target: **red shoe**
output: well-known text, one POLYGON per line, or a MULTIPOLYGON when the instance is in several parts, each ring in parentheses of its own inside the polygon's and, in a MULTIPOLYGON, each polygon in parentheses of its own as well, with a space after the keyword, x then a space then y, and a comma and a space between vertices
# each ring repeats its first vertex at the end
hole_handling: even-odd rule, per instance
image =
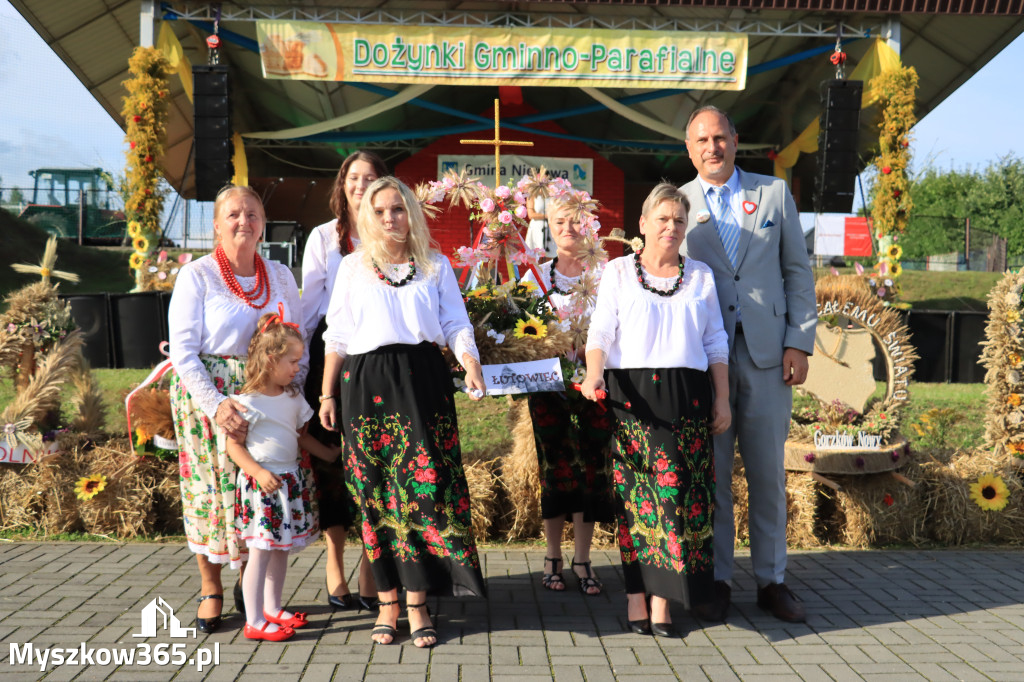
POLYGON ((245 638, 253 640, 276 641, 282 641, 290 639, 295 633, 293 629, 289 627, 280 627, 277 631, 271 632, 266 632, 266 628, 270 623, 263 624, 262 628, 258 629, 246 623, 243 630, 245 638))
POLYGON ((281 614, 286 611, 282 608, 275 617, 264 611, 264 615, 266 620, 277 625, 292 628, 298 628, 308 625, 307 614, 298 612, 294 613, 292 617, 287 619, 281 618, 281 614))

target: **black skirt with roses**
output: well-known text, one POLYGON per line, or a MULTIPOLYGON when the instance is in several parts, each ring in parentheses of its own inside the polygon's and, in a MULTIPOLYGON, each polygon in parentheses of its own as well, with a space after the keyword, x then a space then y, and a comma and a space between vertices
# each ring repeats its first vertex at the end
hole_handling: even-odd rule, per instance
MULTIPOLYGON (((346 488, 344 472, 344 455, 333 462, 327 462, 317 457, 311 458, 320 510, 320 527, 325 530, 334 527, 352 528, 359 512, 346 488)), ((319 396, 321 392, 325 358, 325 345, 322 336, 327 327, 326 318, 322 318, 310 340, 309 356, 310 366, 305 385, 304 397, 317 416, 320 408, 319 396)), ((316 415, 309 421, 308 432, 322 444, 330 446, 343 445, 340 432, 325 430, 316 415)), ((336 387, 330 392, 337 395, 336 387)))
POLYGON ((566 397, 563 393, 545 392, 530 394, 528 400, 540 470, 542 518, 548 519, 582 512, 585 522, 611 522, 614 518, 614 504, 609 483, 607 451, 612 433, 613 414, 597 404, 579 397, 566 397))
POLYGON ((346 485, 361 510, 363 541, 379 591, 398 589, 461 596, 486 594, 471 522, 469 492, 462 463, 451 373, 437 347, 426 342, 416 345, 391 345, 346 358, 341 371, 340 408, 344 426, 346 485))
POLYGON ((710 381, 706 372, 688 368, 614 369, 605 373, 609 400, 617 421, 612 454, 613 486, 616 493, 617 536, 627 593, 644 592, 684 603, 687 590, 691 605, 707 602, 713 595, 713 572, 712 517, 715 488, 713 450, 709 428, 712 398, 710 381))

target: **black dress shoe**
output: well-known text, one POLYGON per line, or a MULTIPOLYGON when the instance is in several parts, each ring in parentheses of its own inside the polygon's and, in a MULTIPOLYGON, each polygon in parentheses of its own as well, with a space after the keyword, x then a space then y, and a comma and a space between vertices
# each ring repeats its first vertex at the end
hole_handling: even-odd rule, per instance
POLYGON ((358 596, 358 607, 357 612, 361 612, 362 610, 373 611, 377 609, 379 602, 376 596, 368 596, 360 594, 358 596))
POLYGON ((652 635, 652 627, 649 618, 646 618, 641 620, 629 620, 628 623, 631 631, 636 634, 647 635, 652 635))
POLYGON ((651 623, 650 628, 654 635, 664 637, 675 637, 679 634, 672 623, 651 623))
POLYGON ((347 593, 339 596, 332 595, 328 589, 327 594, 327 603, 333 608, 346 610, 351 609, 354 605, 355 601, 351 593, 347 593))
POLYGON ((731 601, 731 588, 729 584, 724 581, 715 581, 714 586, 714 593, 709 601, 692 605, 691 612, 700 620, 721 622, 726 620, 731 601))
POLYGON ((233 589, 233 594, 235 609, 242 614, 245 615, 245 611, 244 596, 241 583, 237 581, 233 589))
MULTIPOLYGON (((205 634, 209 634, 215 632, 221 624, 222 616, 220 615, 208 618, 202 618, 197 615, 196 622, 198 631, 205 634)), ((215 599, 223 602, 223 594, 215 594, 213 595, 202 595, 197 600, 197 604, 208 599, 215 599)))
POLYGON ((800 599, 783 583, 767 585, 758 590, 757 606, 769 612, 778 619, 789 622, 806 622, 806 614, 800 599))

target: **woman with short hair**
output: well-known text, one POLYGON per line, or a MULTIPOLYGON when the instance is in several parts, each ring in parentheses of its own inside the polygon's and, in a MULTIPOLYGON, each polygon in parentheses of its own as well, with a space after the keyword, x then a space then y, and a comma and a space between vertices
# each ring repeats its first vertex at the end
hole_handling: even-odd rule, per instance
POLYGON ((714 595, 712 519, 715 486, 712 435, 723 432, 731 422, 727 369, 729 350, 712 272, 706 264, 680 256, 689 202, 676 186, 665 183, 657 185, 644 202, 640 225, 645 247, 631 255, 611 261, 604 270, 590 327, 586 351, 587 375, 581 390, 591 400, 600 400, 605 392, 617 422, 612 456, 613 484, 617 498, 617 534, 627 594, 627 618, 634 633, 674 636, 668 601, 704 603, 714 595))

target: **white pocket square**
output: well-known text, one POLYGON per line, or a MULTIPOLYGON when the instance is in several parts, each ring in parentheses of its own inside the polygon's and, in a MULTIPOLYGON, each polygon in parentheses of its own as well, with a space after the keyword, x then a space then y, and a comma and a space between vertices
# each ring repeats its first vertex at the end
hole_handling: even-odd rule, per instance
POLYGON ((767 219, 761 227, 761 229, 772 227, 774 226, 774 222, 769 219, 767 219))

